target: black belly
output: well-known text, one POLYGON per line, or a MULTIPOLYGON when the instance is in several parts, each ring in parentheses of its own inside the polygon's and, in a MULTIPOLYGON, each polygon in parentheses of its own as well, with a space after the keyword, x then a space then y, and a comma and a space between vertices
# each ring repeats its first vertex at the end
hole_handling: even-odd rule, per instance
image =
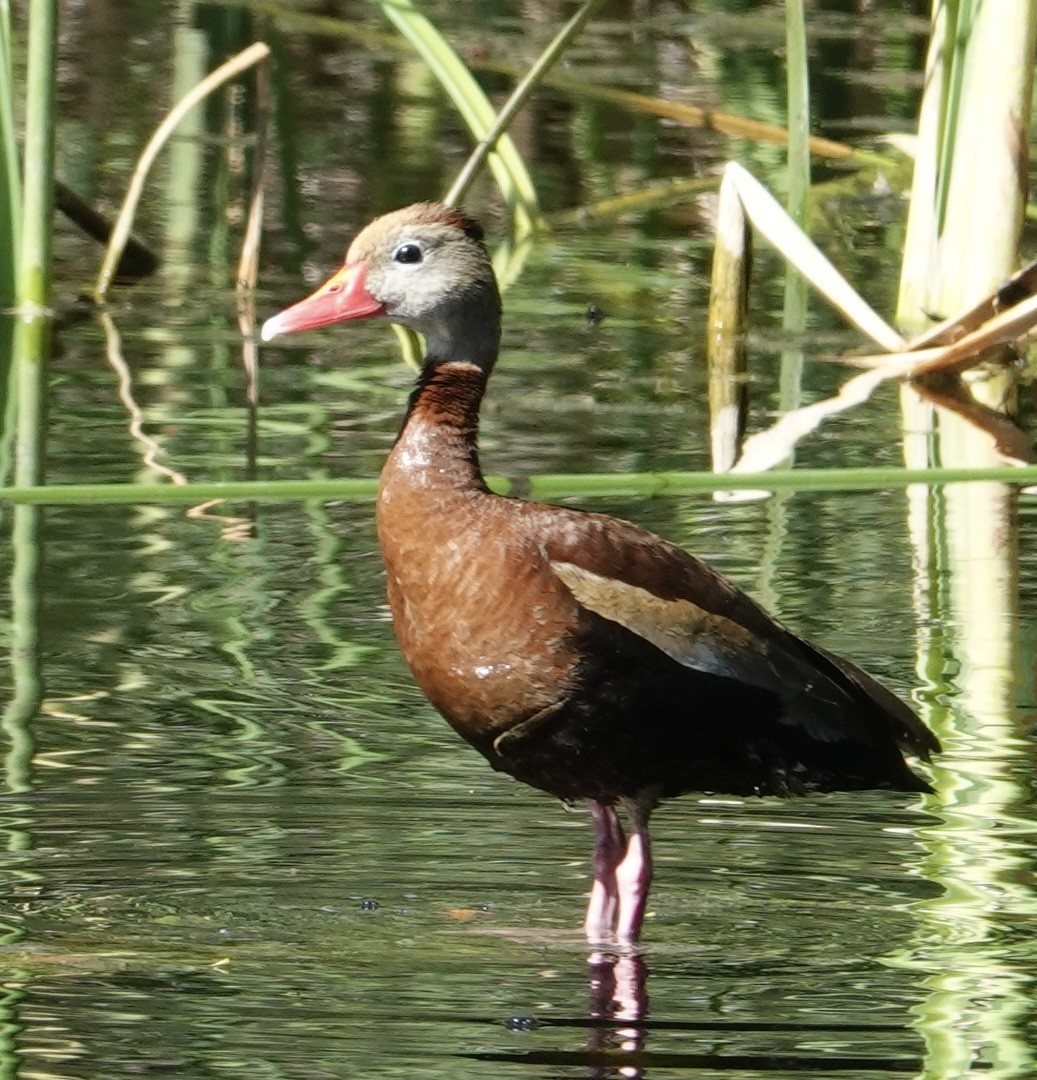
MULTIPOLYGON (((879 788, 924 792, 929 786, 909 770, 880 712, 868 728, 874 737, 862 740, 859 710, 844 737, 829 723, 822 739, 817 737, 818 724, 790 713, 782 696, 732 678, 688 668, 626 632, 610 640, 594 640, 594 649, 584 649, 577 684, 556 707, 512 728, 492 742, 472 741, 496 768, 564 800, 589 799, 609 803, 654 792, 660 799, 693 792, 739 795, 791 795, 811 792, 879 788)), ((810 708, 799 693, 796 708, 810 708)), ((877 711, 870 700, 857 708, 877 711)))

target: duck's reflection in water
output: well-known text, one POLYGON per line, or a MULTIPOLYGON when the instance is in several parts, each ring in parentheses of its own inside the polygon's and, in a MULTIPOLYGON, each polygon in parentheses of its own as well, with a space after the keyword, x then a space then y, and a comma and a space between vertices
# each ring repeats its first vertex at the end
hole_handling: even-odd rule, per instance
MULTIPOLYGON (((588 962, 590 985, 590 1011, 593 1022, 587 1048, 593 1056, 601 1052, 638 1054, 644 1046, 646 1030, 642 1022, 648 1013, 647 970, 643 956, 638 952, 630 950, 613 953, 598 951, 591 952, 588 962)), ((639 1065, 619 1065, 614 1060, 607 1065, 595 1065, 588 1076, 598 1080, 614 1077, 639 1078, 644 1075, 639 1065)))

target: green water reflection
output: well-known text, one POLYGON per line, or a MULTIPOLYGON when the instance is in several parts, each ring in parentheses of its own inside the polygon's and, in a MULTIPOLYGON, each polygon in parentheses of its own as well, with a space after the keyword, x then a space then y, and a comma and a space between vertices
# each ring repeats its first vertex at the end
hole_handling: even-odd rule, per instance
MULTIPOLYGON (((180 510, 48 510, 42 638, 48 697, 32 728, 37 749, 26 791, 11 793, 1 811, 10 846, 4 923, 19 1002, 17 1024, 31 1039, 33 1062, 59 1076, 121 1075, 143 1060, 193 1076, 244 1068, 292 1076, 301 1059, 331 1075, 487 1075, 515 1057, 591 1068, 584 946, 575 930, 586 880, 586 821, 484 770, 420 700, 392 646, 371 526, 364 509, 261 505, 252 539, 220 538, 216 522, 188 520, 180 510), (511 1016, 538 1026, 507 1029, 511 1016)), ((649 929, 649 1075, 706 1069, 705 1058, 743 1062, 748 1077, 770 1056, 788 1073, 815 1071, 817 1055, 874 1066, 856 1074, 963 1075, 962 1061, 984 1058, 1002 1075, 1024 1075, 1031 1061, 1025 1011, 1032 959, 1032 817, 1028 748, 1018 735, 994 741, 981 716, 965 715, 957 629, 946 626, 942 681, 923 690, 954 730, 933 813, 884 795, 836 796, 790 803, 681 800, 658 814, 659 879, 649 929)), ((851 495, 795 496, 786 507, 786 533, 770 584, 786 619, 840 648, 849 648, 903 691, 909 687, 913 650, 909 575, 902 502, 851 495), (886 562, 856 573, 866 536, 881 536, 886 562)), ((755 549, 768 524, 765 503, 723 509, 703 500, 609 505, 705 552, 746 586, 757 586, 755 549)), ((1037 518, 1026 514, 1019 529, 1032 536, 1037 518)))
MULTIPOLYGON (((940 793, 926 802, 872 793, 792 802, 681 799, 654 819, 658 867, 643 966, 591 968, 577 927, 588 883, 586 818, 485 770, 421 699, 393 645, 369 504, 351 503, 43 507, 16 519, 4 508, 0 574, 9 600, 1 620, 4 759, 0 1077, 333 1077, 822 1076, 1029 1077, 1037 1071, 1033 1016, 1033 741, 1037 520, 1033 499, 1003 487, 785 493, 780 500, 716 503, 705 495, 594 500, 594 507, 634 519, 708 558, 799 630, 858 660, 916 703, 948 747, 934 770, 940 793), (639 979, 645 979, 647 1020, 604 1015, 639 979)), ((156 481, 167 468, 191 480, 375 476, 395 431, 409 377, 382 329, 293 340, 263 356, 261 408, 250 433, 231 287, 239 190, 222 154, 225 119, 206 118, 177 148, 141 226, 164 253, 163 276, 124 295, 113 312, 140 432, 133 432, 100 324, 66 327, 54 362, 48 476, 53 483, 156 481)), ((508 293, 505 354, 486 406, 483 447, 488 470, 516 478, 542 473, 708 468, 701 331, 710 243, 700 207, 689 204, 543 238, 508 293)), ((440 192, 465 153, 465 136, 419 68, 405 57, 281 28, 286 78, 297 113, 296 186, 274 187, 260 310, 273 309, 334 263, 357 224, 380 208, 440 192)), ((66 176, 110 199, 121 193, 130 158, 172 91, 209 66, 218 50, 211 5, 129 3, 116 10, 101 3, 67 16, 63 146, 66 176)), ((780 119, 780 4, 636 7, 617 3, 572 62, 578 73, 646 92, 669 92, 766 119, 780 119)), ((552 211, 654 178, 702 172, 736 153, 778 187, 778 154, 547 92, 516 132, 552 211)), ((898 79, 922 46, 912 4, 884 3, 868 16, 821 4, 813 16, 822 72, 818 127, 832 137, 902 125, 914 110, 914 84, 898 79)), ((878 307, 890 308, 902 204, 879 187, 825 208, 824 233, 878 307)), ((903 462, 902 404, 891 387, 801 445, 796 463, 816 467, 903 462)), ((763 427, 779 400, 781 274, 764 253, 758 261, 750 426, 763 427)), ((456 3, 426 6, 465 49, 515 58, 529 30, 525 8, 456 3)), ((803 400, 830 395, 844 375, 823 359, 857 340, 825 312, 811 311, 803 400)), ((89 278, 95 255, 70 234, 59 240, 69 296, 89 278)), ((942 463, 984 463, 981 450, 945 437, 942 463)), ((378 20, 363 4, 341 7, 368 29, 378 20)), ((930 444, 933 427, 915 416, 908 426, 930 444)), ((487 188, 476 197, 500 232, 487 188)))

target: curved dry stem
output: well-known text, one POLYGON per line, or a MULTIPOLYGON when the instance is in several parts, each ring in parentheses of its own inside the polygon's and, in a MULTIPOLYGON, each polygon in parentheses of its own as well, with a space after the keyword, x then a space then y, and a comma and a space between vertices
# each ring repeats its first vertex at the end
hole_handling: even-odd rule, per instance
POLYGON ((99 304, 104 300, 132 227, 134 217, 148 175, 156 157, 186 113, 219 86, 270 55, 270 48, 263 43, 255 43, 223 64, 199 83, 170 111, 151 137, 140 156, 118 216, 94 290, 94 298, 99 304))

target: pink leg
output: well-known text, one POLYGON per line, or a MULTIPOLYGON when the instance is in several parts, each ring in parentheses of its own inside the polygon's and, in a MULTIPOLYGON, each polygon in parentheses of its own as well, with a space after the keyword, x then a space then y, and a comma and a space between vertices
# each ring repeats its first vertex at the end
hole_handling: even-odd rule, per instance
POLYGON ((624 858, 625 839, 622 827, 614 807, 593 801, 590 805, 592 819, 595 829, 595 841, 592 863, 594 878, 584 926, 587 939, 592 943, 612 941, 619 903, 619 890, 617 882, 617 870, 624 858))
POLYGON ((625 855, 615 871, 615 877, 618 894, 618 917, 616 921, 616 939, 621 944, 636 944, 640 937, 653 871, 653 866, 647 820, 651 807, 631 802, 628 806, 631 819, 632 829, 625 855))

